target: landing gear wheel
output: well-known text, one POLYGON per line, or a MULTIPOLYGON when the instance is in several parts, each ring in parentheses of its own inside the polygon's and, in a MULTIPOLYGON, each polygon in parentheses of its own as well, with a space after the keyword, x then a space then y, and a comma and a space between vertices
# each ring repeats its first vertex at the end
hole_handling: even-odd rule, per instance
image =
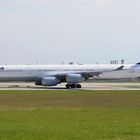
POLYGON ((76 88, 81 88, 82 87, 79 83, 78 85, 77 83, 76 88))
POLYGON ((79 88, 83 87, 79 84, 66 84, 66 88, 68 89, 73 88, 71 89, 77 88, 79 88))
POLYGON ((71 84, 70 87, 72 88, 76 88, 76 85, 75 84, 71 84))
POLYGON ((70 88, 70 84, 66 84, 66 88, 69 89, 70 88))

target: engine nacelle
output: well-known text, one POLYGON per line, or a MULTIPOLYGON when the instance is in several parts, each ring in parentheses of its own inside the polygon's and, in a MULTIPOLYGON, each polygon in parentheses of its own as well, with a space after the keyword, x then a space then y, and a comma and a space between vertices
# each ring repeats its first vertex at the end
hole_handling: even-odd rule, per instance
POLYGON ((41 82, 43 86, 55 86, 60 83, 60 80, 55 77, 43 77, 41 82))
POLYGON ((78 83, 84 81, 85 81, 85 77, 84 77, 80 74, 68 74, 66 77, 66 82, 71 83, 78 83))

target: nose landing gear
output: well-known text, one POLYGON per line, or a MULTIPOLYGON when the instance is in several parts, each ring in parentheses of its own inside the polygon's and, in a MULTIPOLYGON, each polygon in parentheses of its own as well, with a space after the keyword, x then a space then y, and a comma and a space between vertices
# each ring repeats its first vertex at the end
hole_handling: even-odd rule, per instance
POLYGON ((73 88, 79 88, 83 87, 79 84, 66 84, 66 88, 68 89, 73 88))

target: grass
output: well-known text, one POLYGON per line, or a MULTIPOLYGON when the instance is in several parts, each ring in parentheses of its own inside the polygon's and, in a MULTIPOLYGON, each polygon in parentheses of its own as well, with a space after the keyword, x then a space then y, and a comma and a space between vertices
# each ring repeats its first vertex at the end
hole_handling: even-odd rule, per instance
POLYGON ((71 90, 67 91, 63 90, 53 91, 54 90, 38 91, 14 91, 0 91, 0 140, 65 140, 136 140, 140 139, 140 91, 93 91, 71 90))

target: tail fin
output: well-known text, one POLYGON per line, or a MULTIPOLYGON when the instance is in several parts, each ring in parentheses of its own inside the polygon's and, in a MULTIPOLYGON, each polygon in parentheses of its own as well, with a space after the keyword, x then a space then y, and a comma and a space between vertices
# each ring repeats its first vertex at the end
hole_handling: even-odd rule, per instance
POLYGON ((140 65, 140 62, 139 62, 137 63, 136 64, 136 65, 140 65))
POLYGON ((139 62, 134 65, 130 67, 132 68, 138 68, 139 67, 140 69, 140 62, 139 62))

